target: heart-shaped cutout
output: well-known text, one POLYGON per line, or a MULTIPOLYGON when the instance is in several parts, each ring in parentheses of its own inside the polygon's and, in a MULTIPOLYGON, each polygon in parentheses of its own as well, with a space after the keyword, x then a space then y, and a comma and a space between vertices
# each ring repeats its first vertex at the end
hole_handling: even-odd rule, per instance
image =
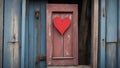
POLYGON ((63 35, 66 30, 67 30, 70 25, 70 19, 68 17, 63 19, 62 19, 59 17, 55 17, 53 21, 55 28, 63 35))

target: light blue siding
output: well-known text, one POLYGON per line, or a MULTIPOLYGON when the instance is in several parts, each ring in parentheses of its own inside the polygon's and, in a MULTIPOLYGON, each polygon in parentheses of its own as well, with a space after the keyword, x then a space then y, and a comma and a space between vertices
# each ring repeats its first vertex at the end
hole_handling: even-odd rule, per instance
POLYGON ((100 51, 99 55, 100 59, 99 64, 100 68, 105 68, 105 52, 106 40, 105 36, 106 30, 106 13, 105 8, 106 10, 105 1, 106 0, 101 0, 101 4, 100 13, 101 11, 100 16, 100 51))
POLYGON ((106 66, 105 68, 117 68, 116 61, 117 57, 116 53, 117 49, 116 51, 117 47, 116 49, 116 43, 107 43, 106 46, 106 56, 105 54, 106 58, 106 64, 105 62, 106 66))
POLYGON ((107 38, 107 41, 105 42, 117 42, 117 22, 118 24, 117 19, 117 7, 118 9, 117 5, 117 1, 119 0, 106 0, 106 15, 107 13, 106 17, 107 27, 106 25, 107 29, 107 35, 106 33, 107 38))
POLYGON ((26 18, 26 0, 22 0, 22 25, 20 26, 22 26, 21 30, 22 28, 21 35, 21 41, 22 39, 21 44, 21 68, 24 68, 25 64, 24 66, 25 62, 24 64, 25 56, 25 30, 26 18))
MULTIPOLYGON (((120 0, 119 0, 118 5, 118 63, 120 63, 120 0)), ((120 68, 120 64, 118 64, 118 68, 120 68)))
POLYGON ((4 8, 4 43, 3 64, 3 68, 46 68, 46 61, 39 61, 37 65, 36 62, 41 55, 46 56, 46 23, 46 2, 44 1, 29 1, 26 6, 26 1, 24 0, 5 0, 4 3, 5 3, 4 8), (39 20, 36 20, 35 17, 35 9, 38 8, 40 9, 40 13, 39 16, 40 16, 39 20))
POLYGON ((21 49, 19 49, 21 41, 20 40, 20 35, 21 27, 20 29, 21 23, 21 0, 4 0, 4 4, 5 2, 4 7, 4 46, 3 61, 3 68, 19 68, 20 66, 20 55, 19 50, 21 49))
MULTIPOLYGON (((40 49, 40 53, 42 53, 39 55, 43 55, 46 56, 46 2, 41 2, 41 6, 39 7, 41 7, 41 11, 40 15, 42 28, 41 29, 41 44, 39 45, 41 45, 40 49)), ((46 68, 46 61, 41 61, 40 64, 41 68, 46 68)))
POLYGON ((46 23, 46 13, 45 15, 46 9, 46 5, 45 3, 47 2, 34 2, 30 1, 28 7, 29 5, 28 11, 27 9, 27 14, 26 18, 27 16, 26 27, 26 31, 25 35, 26 33, 25 37, 26 35, 25 40, 26 38, 25 43, 26 41, 25 46, 26 44, 25 49, 25 68, 45 68, 46 66, 46 62, 44 61, 39 61, 38 57, 42 56, 41 55, 45 56, 46 54, 46 25, 45 27, 46 23), (39 19, 38 21, 35 17, 35 11, 37 8, 40 10, 39 19), (36 65, 36 61, 38 62, 36 65))
POLYGON ((120 11, 119 7, 120 7, 119 3, 120 5, 120 0, 101 0, 100 3, 100 37, 99 35, 100 39, 100 43, 99 48, 100 46, 99 51, 99 68, 120 68, 119 61, 120 63, 120 58, 119 60, 120 54, 120 50, 119 45, 120 45, 119 41, 120 33, 118 32, 120 32, 119 28, 120 30, 120 26, 119 22, 120 24, 119 18, 120 20, 120 12, 118 11, 120 11))

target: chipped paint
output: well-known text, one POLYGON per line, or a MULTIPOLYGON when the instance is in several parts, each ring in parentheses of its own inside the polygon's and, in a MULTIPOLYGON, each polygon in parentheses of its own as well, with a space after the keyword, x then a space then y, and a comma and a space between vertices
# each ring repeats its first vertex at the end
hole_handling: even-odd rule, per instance
POLYGON ((71 38, 69 34, 68 37, 69 40, 71 38))

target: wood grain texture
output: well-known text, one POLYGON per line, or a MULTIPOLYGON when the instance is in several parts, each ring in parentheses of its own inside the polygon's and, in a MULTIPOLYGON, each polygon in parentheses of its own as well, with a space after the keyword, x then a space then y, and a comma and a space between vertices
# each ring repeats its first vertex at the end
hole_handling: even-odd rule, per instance
MULTIPOLYGON (((118 0, 118 57, 120 57, 120 0, 118 0)), ((118 58, 118 62, 116 63, 120 63, 120 58, 118 58)), ((118 64, 118 68, 120 68, 120 64, 118 64)))
POLYGON ((99 59, 99 67, 101 68, 105 68, 105 53, 106 39, 106 12, 105 14, 106 10, 105 11, 106 7, 105 2, 106 4, 105 0, 101 0, 100 2, 101 2, 100 6, 101 4, 100 9, 100 24, 101 22, 100 27, 100 34, 99 32, 100 36, 100 45, 99 50, 100 48, 99 54, 100 58, 99 59))
POLYGON ((27 2, 28 9, 27 7, 28 10, 27 11, 26 28, 24 29, 26 29, 25 34, 25 45, 26 43, 25 50, 25 61, 24 59, 25 63, 25 68, 45 68, 46 66, 46 61, 40 61, 39 57, 42 56, 46 56, 46 33, 45 35, 46 31, 46 19, 45 21, 46 17, 45 13, 46 9, 46 2, 44 1, 39 2, 35 1, 36 2, 31 1, 30 0, 28 4, 27 2), (36 9, 39 9, 39 19, 36 19, 35 14, 36 9))
POLYGON ((106 48, 105 46, 106 50, 106 56, 105 54, 106 62, 105 60, 106 65, 105 68, 117 68, 117 62, 116 64, 117 59, 117 55, 115 54, 117 53, 116 50, 117 52, 117 47, 116 49, 117 45, 116 44, 118 40, 117 41, 118 34, 117 36, 118 32, 118 0, 113 0, 115 1, 111 0, 106 0, 106 48))
MULTIPOLYGON (((46 33, 47 37, 46 35, 47 43, 47 65, 77 65, 78 63, 78 32, 77 34, 78 30, 78 26, 77 22, 78 24, 77 15, 78 17, 77 9, 77 5, 73 4, 69 5, 67 4, 59 4, 61 5, 57 4, 47 4, 47 12, 46 10, 47 18, 47 22, 46 27, 47 27, 46 31, 47 31, 46 33), (58 38, 60 38, 60 36, 61 35, 57 34, 57 35, 55 34, 55 37, 56 38, 52 37, 54 36, 53 32, 54 34, 53 30, 52 17, 51 19, 53 12, 57 12, 55 13, 59 14, 59 12, 66 13, 66 14, 63 14, 63 18, 67 13, 70 13, 70 11, 73 15, 72 20, 73 20, 71 25, 73 26, 72 30, 73 36, 72 36, 73 38, 72 43, 74 47, 73 48, 73 59, 66 57, 61 57, 60 56, 64 56, 62 55, 66 56, 66 54, 61 55, 59 53, 59 61, 57 58, 56 60, 54 59, 53 58, 54 45, 52 44, 55 42, 55 43, 57 46, 58 44, 56 41, 58 41, 58 38), (55 41, 54 40, 54 39, 57 38, 56 39, 55 41), (59 37, 56 37, 57 36, 59 36, 59 37)), ((56 54, 61 52, 61 49, 64 51, 64 46, 63 46, 63 50, 62 48, 57 52, 54 52, 54 55, 55 53, 58 57, 58 55, 56 54)), ((63 42, 67 41, 64 39, 58 42, 60 42, 61 45, 59 46, 63 45, 62 43, 61 41, 65 41, 63 42)), ((68 51, 71 49, 70 47, 68 51)), ((65 43, 66 45, 67 43, 67 42, 65 43)), ((57 51, 57 49, 54 50, 57 51)), ((65 52, 67 50, 66 48, 65 52)), ((66 38, 66 35, 65 36, 66 38)))
POLYGON ((78 35, 79 38, 78 37, 79 40, 79 64, 82 65, 88 64, 86 63, 87 61, 87 59, 85 59, 89 57, 86 57, 87 53, 87 47, 86 42, 87 44, 88 30, 88 22, 89 24, 87 17, 87 13, 86 15, 87 11, 87 0, 83 0, 82 4, 82 8, 80 20, 82 21, 80 21, 79 32, 78 30, 79 33, 79 37, 78 35))
POLYGON ((99 29, 98 24, 99 18, 98 20, 99 14, 98 9, 99 9, 98 5, 99 7, 99 1, 97 0, 92 0, 92 27, 91 25, 92 29, 92 30, 91 34, 92 32, 91 36, 92 34, 91 40, 92 38, 91 45, 91 49, 92 55, 91 56, 92 66, 93 68, 97 68, 98 60, 97 62, 98 58, 98 27, 99 29))
POLYGON ((25 67, 24 63, 25 65, 24 61, 25 57, 25 31, 26 19, 26 0, 22 0, 22 23, 21 27, 22 25, 21 32, 21 40, 22 38, 21 44, 21 48, 22 46, 21 51, 21 60, 20 58, 21 62, 20 67, 23 68, 25 67))
POLYGON ((113 0, 115 1, 111 0, 106 0, 106 21, 107 25, 106 23, 107 27, 106 28, 107 31, 106 35, 107 33, 106 38, 107 36, 106 42, 117 42, 117 22, 118 24, 117 17, 118 17, 117 13, 118 15, 117 10, 118 8, 117 7, 118 5, 117 4, 118 0, 113 0), (112 27, 112 28, 111 29, 111 27, 112 27))
POLYGON ((5 1, 4 9, 5 7, 4 12, 4 53, 3 64, 3 68, 19 68, 20 66, 19 60, 20 58, 20 54, 19 50, 21 49, 19 49, 20 43, 20 32, 21 18, 21 0, 5 0, 4 3, 5 1))
MULTIPOLYGON (((116 53, 117 55, 117 49, 116 51, 117 47, 116 49, 116 43, 107 43, 106 46, 106 64, 105 68, 117 68, 117 58, 116 53)), ((119 64, 119 63, 118 62, 118 64, 119 64)))
POLYGON ((4 4, 3 0, 0 0, 0 68, 2 68, 2 60, 3 60, 2 58, 3 54, 2 56, 3 50, 3 4, 4 4))
POLYGON ((118 12, 119 7, 118 9, 119 0, 113 0, 115 1, 109 0, 101 0, 100 7, 100 37, 99 35, 100 39, 100 47, 99 56, 100 57, 99 60, 100 65, 99 63, 99 68, 119 68, 119 57, 118 59, 119 55, 119 27, 120 29, 119 24, 120 26, 119 21, 119 10, 118 12), (118 42, 118 47, 117 45, 118 42))
POLYGON ((93 68, 91 66, 87 65, 80 65, 76 66, 47 66, 47 68, 93 68))

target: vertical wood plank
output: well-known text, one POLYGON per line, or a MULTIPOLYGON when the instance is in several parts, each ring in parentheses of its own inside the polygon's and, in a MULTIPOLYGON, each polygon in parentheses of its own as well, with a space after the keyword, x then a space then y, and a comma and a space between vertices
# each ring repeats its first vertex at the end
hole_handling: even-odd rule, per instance
MULTIPOLYGON (((35 68, 35 62, 37 60, 37 56, 36 55, 37 55, 37 53, 39 51, 35 50, 37 45, 36 45, 36 29, 38 28, 36 26, 37 23, 40 23, 35 21, 34 11, 35 12, 36 5, 37 5, 36 2, 31 2, 29 3, 30 5, 29 5, 29 26, 28 26, 28 34, 29 36, 28 36, 29 38, 28 38, 28 55, 29 57, 28 57, 28 68, 35 68), (36 28, 36 29, 35 28, 36 28), (37 52, 36 51, 37 51, 37 52)), ((40 6, 38 6, 38 9, 40 6)))
MULTIPOLYGON (((52 25, 53 31, 53 52, 52 50, 53 54, 53 59, 59 57, 64 57, 64 48, 63 50, 64 46, 63 44, 64 44, 63 38, 64 39, 63 35, 61 35, 57 29, 53 26, 52 25)), ((54 18, 57 17, 62 17, 62 14, 58 13, 54 13, 51 15, 53 15, 52 21, 53 21, 54 18)), ((64 62, 62 61, 56 61, 60 63, 58 64, 64 64, 64 62)), ((53 22, 50 23, 54 24, 53 23, 53 22)), ((54 62, 53 64, 55 64, 54 62)))
POLYGON ((119 59, 120 55, 120 0, 118 0, 118 68, 120 68, 120 63, 119 65, 120 61, 120 57, 119 59))
POLYGON ((116 49, 116 43, 107 43, 106 46, 106 56, 105 54, 106 58, 106 66, 104 67, 109 68, 117 68, 116 62, 117 56, 116 58, 116 53, 117 49, 116 51, 117 47, 116 49))
POLYGON ((117 42, 117 0, 112 1, 114 0, 106 0, 106 17, 107 27, 107 31, 105 32, 107 32, 106 36, 107 36, 106 42, 117 42), (112 28, 111 29, 111 27, 112 27, 112 28))
POLYGON ((86 46, 88 33, 87 30, 88 32, 88 27, 87 16, 86 12, 89 11, 87 9, 87 5, 88 3, 87 2, 89 1, 85 0, 82 2, 82 10, 81 8, 82 12, 81 10, 80 23, 78 24, 80 24, 78 32, 79 32, 79 37, 78 35, 79 39, 78 37, 79 43, 79 62, 80 60, 79 64, 82 65, 88 64, 87 63, 87 58, 86 60, 87 56, 87 44, 86 46))
POLYGON ((56 29, 56 28, 53 27, 53 35, 54 33, 53 37, 53 41, 54 39, 53 44, 53 57, 63 57, 63 52, 64 54, 63 47, 63 38, 60 34, 56 29))
MULTIPOLYGON (((98 58, 98 27, 99 29, 98 24, 99 18, 98 20, 99 16, 99 11, 98 13, 99 6, 98 8, 99 4, 99 0, 92 0, 92 27, 91 25, 92 29, 92 30, 91 34, 92 32, 91 36, 92 35, 91 39, 92 39, 91 43, 91 47, 92 51, 91 49, 92 55, 91 56, 92 62, 92 66, 93 68, 97 68, 97 66, 98 60, 97 62, 98 58)), ((104 5, 104 1, 102 4, 104 5)), ((100 0, 103 1, 105 0, 100 0)))
POLYGON ((100 48, 99 54, 100 58, 99 59, 99 67, 101 68, 105 68, 105 42, 106 38, 105 40, 106 27, 106 18, 105 11, 106 13, 105 8, 106 10, 105 5, 105 0, 101 0, 100 5, 100 46, 99 50, 100 48))
MULTIPOLYGON (((52 50, 53 54, 53 57, 63 57, 64 53, 63 49, 64 47, 63 42, 64 44, 63 39, 63 35, 61 35, 57 29, 53 26, 52 26, 53 28, 53 52, 52 50)), ((57 17, 61 17, 61 14, 57 13, 53 13, 52 15, 53 16, 52 20, 52 22, 54 18, 57 17)), ((52 24, 53 25, 53 21, 52 24)))
POLYGON ((46 40, 48 40, 46 41, 47 48, 46 49, 47 49, 47 65, 51 65, 52 64, 52 59, 51 58, 52 58, 52 49, 54 48, 52 47, 52 40, 54 40, 52 39, 52 27, 51 26, 52 26, 52 23, 50 22, 51 21, 51 15, 52 14, 49 7, 49 5, 46 5, 46 16, 47 18, 46 18, 46 40), (50 49, 50 50, 49 49, 50 49), (49 50, 49 51, 48 51, 49 50))
POLYGON ((27 46, 28 50, 28 56, 27 55, 26 59, 28 58, 27 65, 28 63, 28 68, 45 68, 46 66, 46 65, 45 61, 40 61, 39 58, 41 56, 45 56, 46 54, 45 55, 46 51, 45 51, 46 49, 46 45, 45 47, 46 42, 46 38, 45 40, 46 34, 45 35, 46 31, 46 27, 45 24, 46 26, 45 20, 46 22, 45 18, 46 20, 45 16, 46 17, 45 13, 46 7, 45 8, 46 4, 45 4, 46 2, 45 1, 37 2, 39 1, 32 2, 34 1, 29 1, 29 5, 28 9, 29 7, 28 14, 28 37, 26 37, 28 42, 27 46), (36 9, 40 10, 39 11, 39 19, 36 19, 35 14, 36 9))
POLYGON ((0 68, 2 68, 2 62, 3 58, 2 60, 3 54, 3 0, 0 0, 0 68))
MULTIPOLYGON (((26 3, 26 18, 25 22, 26 20, 25 25, 25 54, 23 54, 25 58, 24 61, 24 66, 23 64, 24 68, 28 68, 28 65, 29 61, 27 60, 29 60, 28 56, 29 58, 29 53, 28 48, 29 44, 28 46, 29 38, 29 34, 28 33, 29 29, 28 31, 29 23, 28 25, 29 21, 28 22, 29 18, 29 1, 27 0, 26 3)), ((21 63, 23 60, 24 59, 21 59, 21 63)), ((22 67, 22 64, 21 65, 22 67)))
POLYGON ((26 0, 22 0, 22 31, 21 40, 22 38, 21 47, 22 47, 21 50, 21 66, 20 64, 21 68, 24 68, 25 64, 24 66, 25 62, 24 64, 25 52, 25 28, 26 16, 26 0))
MULTIPOLYGON (((39 45, 41 45, 40 49, 41 47, 40 51, 40 55, 42 55, 46 56, 46 12, 45 14, 46 10, 46 5, 47 1, 41 1, 40 3, 41 7, 40 5, 41 11, 40 18, 42 19, 40 20, 42 25, 40 26, 42 26, 41 29, 41 44, 39 45)), ((42 68, 46 68, 46 61, 40 61, 40 67, 42 68)))
POLYGON ((72 23, 73 19, 72 21, 73 15, 72 13, 67 13, 69 14, 64 14, 63 16, 64 18, 67 17, 69 18, 71 22, 70 21, 71 24, 69 28, 64 34, 64 38, 63 41, 64 39, 64 43, 63 46, 64 44, 63 50, 64 48, 64 57, 73 57, 74 53, 73 55, 73 51, 74 45, 72 41, 73 41, 73 32, 72 34, 73 28, 73 21, 72 23))
POLYGON ((19 55, 19 51, 20 39, 19 41, 20 33, 20 29, 19 31, 20 26, 19 26, 21 23, 21 0, 5 0, 4 3, 5 1, 4 12, 4 55, 3 64, 3 68, 18 68, 20 67, 19 62, 20 62, 19 59, 20 58, 19 55))
POLYGON ((117 11, 118 8, 117 9, 118 4, 117 2, 119 1, 117 0, 112 1, 114 0, 106 0, 106 24, 107 22, 106 27, 106 43, 107 41, 106 49, 106 53, 105 58, 106 56, 106 63, 105 61, 106 65, 106 68, 116 68, 117 67, 116 63, 117 59, 116 61, 117 56, 116 58, 117 55, 116 54, 117 49, 116 48, 117 39, 118 35, 117 36, 118 30, 117 32, 118 28, 117 30, 118 26, 117 28, 118 24, 118 19, 117 21, 118 17, 118 14, 117 16, 118 12, 117 13, 118 9, 117 11))

